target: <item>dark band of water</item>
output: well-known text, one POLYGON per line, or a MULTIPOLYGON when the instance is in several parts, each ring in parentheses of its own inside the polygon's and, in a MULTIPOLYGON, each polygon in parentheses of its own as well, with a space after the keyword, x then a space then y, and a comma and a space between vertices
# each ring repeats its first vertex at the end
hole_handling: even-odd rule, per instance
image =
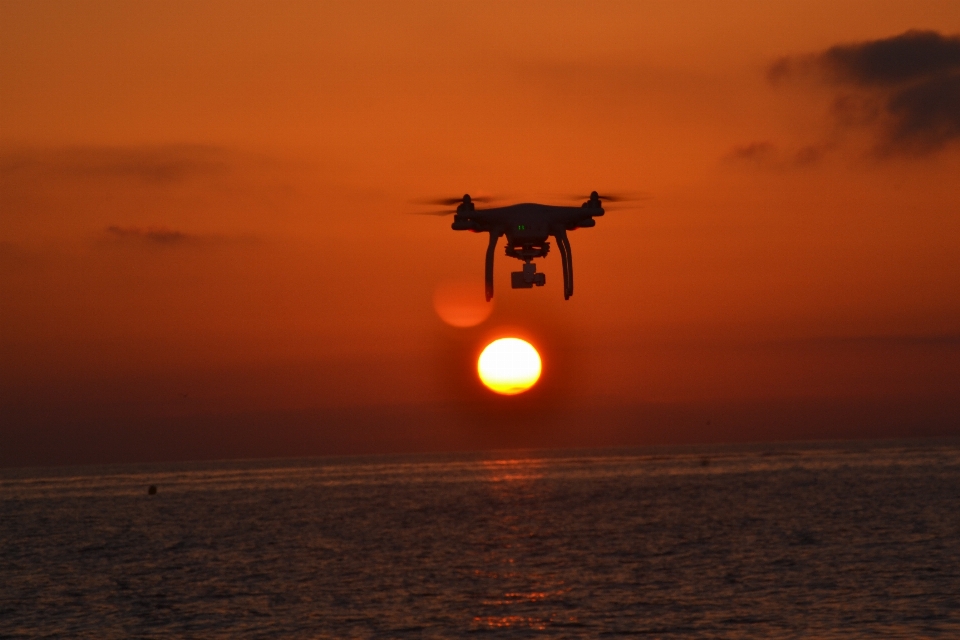
POLYGON ((960 446, 940 442, 692 449, 652 452, 568 452, 219 463, 42 471, 7 470, 0 479, 0 637, 221 637, 225 638, 454 637, 477 633, 499 637, 558 636, 746 637, 805 636, 960 637, 960 446))

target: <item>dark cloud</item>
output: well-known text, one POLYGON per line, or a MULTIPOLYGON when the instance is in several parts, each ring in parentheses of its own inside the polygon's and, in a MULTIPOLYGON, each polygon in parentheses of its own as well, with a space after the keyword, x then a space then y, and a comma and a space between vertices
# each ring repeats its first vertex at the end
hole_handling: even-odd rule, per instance
POLYGON ((912 146, 922 150, 930 150, 938 148, 948 141, 960 139, 960 72, 946 77, 936 77, 896 92, 887 102, 887 110, 893 117, 893 121, 887 132, 890 142, 897 146, 912 146))
POLYGON ((146 228, 134 227, 123 227, 114 225, 107 228, 107 233, 116 239, 140 241, 152 244, 161 245, 169 245, 182 244, 192 237, 180 231, 174 230, 164 227, 150 227, 146 228))
POLYGON ((10 175, 27 172, 38 172, 66 177, 130 179, 161 185, 174 183, 198 176, 206 176, 225 173, 230 169, 229 155, 225 150, 215 147, 196 145, 171 145, 154 147, 72 147, 49 150, 9 150, 0 154, 0 175, 10 175))
POLYGON ((819 55, 820 63, 833 74, 838 81, 870 86, 895 86, 933 78, 960 71, 960 37, 946 37, 932 31, 909 31, 895 37, 860 43, 834 46, 819 55))
POLYGON ((868 126, 876 131, 878 153, 930 153, 960 139, 960 36, 945 36, 933 31, 909 31, 891 38, 834 46, 816 55, 794 58, 783 58, 769 67, 768 78, 775 83, 813 74, 836 91, 832 112, 840 126, 868 126))

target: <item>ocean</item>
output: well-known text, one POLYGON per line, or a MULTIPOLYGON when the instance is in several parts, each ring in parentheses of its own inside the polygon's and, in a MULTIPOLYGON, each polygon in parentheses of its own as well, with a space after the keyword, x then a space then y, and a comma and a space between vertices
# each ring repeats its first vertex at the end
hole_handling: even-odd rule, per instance
POLYGON ((960 442, 919 441, 787 444, 638 450, 504 452, 382 457, 245 461, 0 471, 0 634, 5 638, 259 638, 652 637, 960 638, 960 442))

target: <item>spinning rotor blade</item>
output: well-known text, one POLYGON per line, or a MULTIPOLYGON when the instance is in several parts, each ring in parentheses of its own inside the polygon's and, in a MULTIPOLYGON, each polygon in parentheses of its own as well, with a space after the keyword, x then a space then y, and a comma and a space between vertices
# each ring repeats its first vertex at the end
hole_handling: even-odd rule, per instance
POLYGON ((412 202, 418 204, 439 205, 448 206, 456 205, 462 202, 462 197, 458 198, 424 199, 413 200, 412 202))
MULTIPOLYGON (((464 201, 462 195, 462 197, 433 199, 429 198, 413 200, 412 203, 419 204, 437 205, 446 206, 452 206, 457 205, 464 201)), ((489 196, 471 196, 470 198, 473 203, 480 203, 489 202, 495 200, 496 198, 489 196)))
MULTIPOLYGON (((631 202, 649 199, 651 195, 641 192, 615 192, 617 193, 598 194, 601 201, 613 203, 616 202, 631 202)), ((572 200, 589 200, 592 194, 583 195, 576 194, 567 197, 572 200)))
POLYGON ((629 201, 618 201, 614 202, 603 202, 604 209, 609 212, 614 211, 618 212, 629 211, 639 211, 643 209, 643 205, 637 202, 629 201))
POLYGON ((452 215, 456 213, 456 209, 447 209, 443 210, 430 212, 425 211, 419 212, 405 212, 409 215, 418 215, 441 216, 445 216, 452 215))

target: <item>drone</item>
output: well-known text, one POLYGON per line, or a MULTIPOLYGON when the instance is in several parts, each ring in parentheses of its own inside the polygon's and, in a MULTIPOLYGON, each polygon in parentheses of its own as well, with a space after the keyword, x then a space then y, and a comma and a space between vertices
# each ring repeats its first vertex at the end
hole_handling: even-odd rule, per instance
POLYGON ((605 215, 602 199, 613 202, 629 198, 600 195, 595 190, 581 206, 562 206, 527 203, 481 209, 475 208, 475 202, 484 202, 486 198, 473 198, 467 193, 461 198, 426 201, 431 204, 457 206, 455 211, 442 212, 435 215, 455 214, 451 228, 456 231, 487 232, 489 236, 485 265, 485 292, 488 303, 493 297, 493 278, 494 256, 499 237, 506 236, 505 255, 523 261, 522 271, 511 272, 511 286, 515 289, 525 289, 545 285, 545 273, 538 273, 534 259, 546 257, 550 249, 549 236, 555 237, 561 258, 565 301, 573 295, 573 271, 572 254, 567 232, 580 228, 587 228, 596 226, 594 218, 605 215))

